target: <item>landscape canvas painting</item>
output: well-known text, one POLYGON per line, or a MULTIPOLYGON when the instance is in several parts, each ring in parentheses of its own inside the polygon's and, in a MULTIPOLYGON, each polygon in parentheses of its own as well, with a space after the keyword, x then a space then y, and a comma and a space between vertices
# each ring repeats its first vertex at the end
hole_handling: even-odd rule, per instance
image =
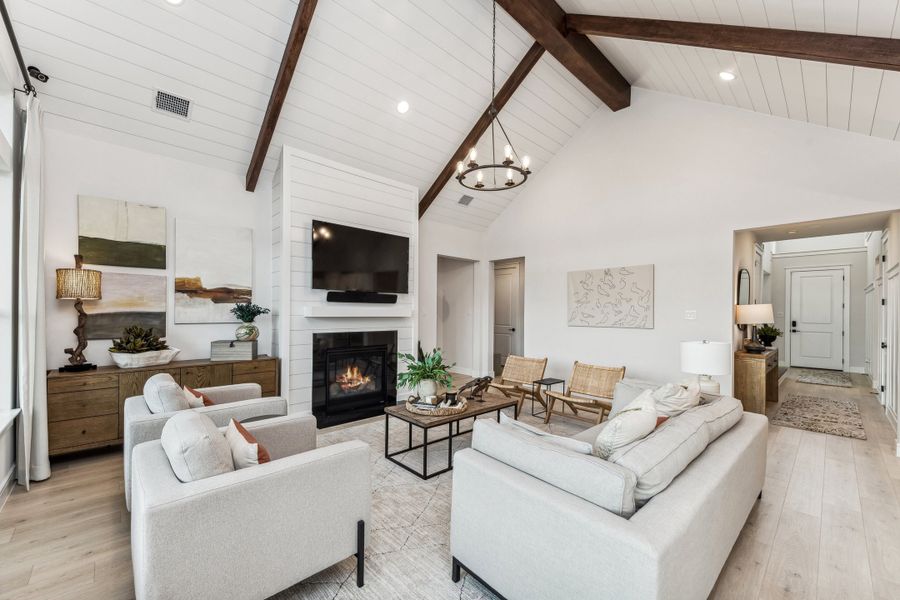
POLYGON ((228 228, 178 220, 176 224, 175 245, 175 323, 228 323, 237 321, 230 311, 235 303, 251 301, 252 296, 252 231, 248 228, 228 228))
POLYGON ((118 200, 88 196, 78 196, 78 250, 87 264, 160 269, 166 269, 166 239, 167 233, 165 209, 118 200))
POLYGON ((129 274, 110 272, 104 272, 102 278, 102 299, 95 301, 84 301, 84 309, 87 314, 86 325, 86 335, 89 340, 103 340, 121 337, 124 327, 135 325, 145 328, 152 328, 157 335, 164 336, 166 332, 166 277, 162 275, 129 274))
POLYGON ((654 265, 633 266, 569 272, 567 280, 568 326, 583 327, 637 328, 650 329, 654 328, 654 265))

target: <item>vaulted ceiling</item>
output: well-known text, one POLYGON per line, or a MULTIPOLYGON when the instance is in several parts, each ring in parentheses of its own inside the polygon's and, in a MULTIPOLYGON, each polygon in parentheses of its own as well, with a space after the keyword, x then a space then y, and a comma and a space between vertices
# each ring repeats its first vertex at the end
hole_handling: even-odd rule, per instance
MULTIPOLYGON (((592 40, 626 77, 635 86, 738 107, 758 112, 888 139, 900 139, 900 72, 753 54, 592 36, 592 40), (718 77, 720 71, 731 71, 738 77, 727 83, 718 77)), ((832 33, 900 39, 900 13, 897 0, 557 0, 567 13, 645 18, 832 33)))
MULTIPOLYGON (((26 63, 37 65, 52 78, 37 89, 55 124, 88 135, 245 174, 297 7, 296 0, 185 0, 179 7, 157 0, 7 0, 26 63), (157 89, 192 100, 189 121, 153 109, 157 89)), ((265 162, 261 180, 270 179, 283 143, 414 185, 424 194, 487 105, 490 95, 491 0, 320 0, 265 162), (395 110, 399 100, 407 100, 412 108, 404 115, 395 110)), ((900 73, 865 68, 594 36, 590 38, 633 85, 895 140, 900 124, 900 73), (727 84, 717 77, 722 70, 734 71, 738 79, 727 84)), ((900 37, 899 0, 557 0, 566 12, 637 17, 900 37)), ((531 156, 535 175, 603 103, 550 54, 545 52, 500 115, 519 152, 531 156)), ((512 201, 518 190, 479 194, 467 208, 457 203, 464 190, 451 179, 428 210, 429 218, 482 230, 512 201)), ((498 87, 534 43, 530 35, 503 10, 498 8, 498 87)), ((479 155, 489 152, 488 135, 479 142, 479 155)))
MULTIPOLYGON (((293 0, 185 0, 179 7, 158 0, 10 0, 10 10, 26 63, 38 65, 52 80, 37 87, 46 111, 65 118, 62 127, 245 174, 297 7, 293 0), (189 122, 153 109, 156 89, 191 99, 193 106, 189 122)), ((281 144, 288 144, 419 187, 424 192, 487 105, 490 97, 490 2, 486 0, 320 0, 260 178, 270 180, 281 144), (402 116, 395 108, 402 98, 410 102, 411 109, 402 116)), ((536 174, 602 103, 550 55, 544 54, 502 112, 502 120, 519 151, 530 155, 536 174)), ((452 180, 429 209, 429 217, 482 230, 507 206, 517 191, 482 194, 466 208, 457 204, 463 190, 452 180)), ((534 40, 498 7, 498 86, 507 78, 534 40)), ((478 145, 483 157, 488 150, 485 138, 478 145)))

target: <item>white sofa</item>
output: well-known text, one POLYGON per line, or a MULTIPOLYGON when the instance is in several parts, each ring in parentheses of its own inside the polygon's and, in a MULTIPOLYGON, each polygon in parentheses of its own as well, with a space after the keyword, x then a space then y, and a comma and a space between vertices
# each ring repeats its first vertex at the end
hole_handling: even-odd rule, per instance
MULTIPOLYGON (((476 423, 472 447, 455 454, 452 497, 451 546, 454 581, 459 579, 461 567, 508 600, 563 598, 570 600, 701 600, 707 598, 764 485, 768 420, 760 414, 744 413, 737 423, 712 442, 664 489, 635 510, 634 491, 640 491, 640 479, 619 465, 557 447, 548 449, 542 440, 527 441, 496 423, 476 423)), ((593 440, 602 424, 575 437, 585 442, 593 440)), ((681 447, 667 454, 678 455, 681 447)))
MULTIPOLYGON (((226 426, 232 417, 240 421, 262 417, 282 416, 287 414, 287 402, 282 397, 271 397, 261 398, 261 386, 255 383, 247 383, 197 389, 217 404, 213 406, 191 409, 207 414, 218 427, 226 426)), ((126 398, 124 405, 124 430, 123 453, 126 506, 131 510, 131 470, 133 448, 141 443, 159 439, 164 425, 177 412, 152 413, 143 395, 142 395, 126 398)))
POLYGON ((139 444, 134 450, 134 480, 131 540, 136 600, 250 600, 267 598, 350 556, 357 555, 357 585, 362 586, 364 543, 371 510, 370 455, 369 445, 357 440, 316 449, 316 426, 314 417, 288 416, 248 423, 246 427, 271 454, 271 462, 188 483, 177 480, 160 440, 139 444))

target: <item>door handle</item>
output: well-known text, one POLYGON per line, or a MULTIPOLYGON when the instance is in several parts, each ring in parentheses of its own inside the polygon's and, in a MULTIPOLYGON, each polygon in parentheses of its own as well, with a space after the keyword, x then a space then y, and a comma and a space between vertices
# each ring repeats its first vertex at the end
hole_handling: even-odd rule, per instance
POLYGON ((511 327, 509 328, 511 332, 515 332, 516 331, 515 327, 511 327))

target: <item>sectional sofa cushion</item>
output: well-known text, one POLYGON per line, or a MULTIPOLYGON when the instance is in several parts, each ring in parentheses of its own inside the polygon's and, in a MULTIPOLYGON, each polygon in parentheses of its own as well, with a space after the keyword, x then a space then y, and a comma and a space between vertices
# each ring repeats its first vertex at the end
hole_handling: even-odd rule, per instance
POLYGON ((636 474, 635 500, 639 507, 662 491, 714 440, 737 423, 743 414, 741 402, 731 397, 722 397, 714 402, 698 406, 668 420, 646 437, 626 446, 619 448, 609 456, 608 461, 624 467, 636 474))
POLYGON ((211 419, 203 413, 191 410, 186 410, 175 414, 163 427, 160 440, 163 449, 177 478, 185 483, 233 471, 234 465, 230 444, 211 419))
POLYGON ((693 383, 686 388, 674 383, 668 383, 656 389, 653 393, 657 412, 661 415, 672 417, 680 414, 687 410, 696 406, 700 403, 700 387, 698 383, 693 383))
POLYGON ((551 443, 581 454, 592 454, 592 441, 582 441, 572 437, 558 436, 523 422, 511 418, 503 412, 500 416, 500 423, 514 427, 520 430, 534 435, 547 442, 551 443))
POLYGON ((154 414, 173 412, 190 408, 187 400, 182 389, 168 373, 159 373, 150 377, 144 384, 143 395, 148 408, 154 414))
POLYGON ((635 511, 634 491, 636 483, 636 475, 625 468, 590 455, 578 453, 547 441, 542 437, 513 426, 500 424, 488 419, 479 419, 474 423, 472 448, 505 464, 623 517, 630 517, 635 511))
POLYGON ((612 407, 607 418, 611 419, 627 405, 633 401, 645 391, 658 388, 659 384, 641 380, 629 378, 624 378, 615 385, 612 403, 612 407))
POLYGON ((618 449, 643 438, 655 430, 657 421, 657 414, 652 390, 646 390, 612 418, 606 427, 602 429, 593 444, 593 453, 600 458, 606 459, 618 449))

